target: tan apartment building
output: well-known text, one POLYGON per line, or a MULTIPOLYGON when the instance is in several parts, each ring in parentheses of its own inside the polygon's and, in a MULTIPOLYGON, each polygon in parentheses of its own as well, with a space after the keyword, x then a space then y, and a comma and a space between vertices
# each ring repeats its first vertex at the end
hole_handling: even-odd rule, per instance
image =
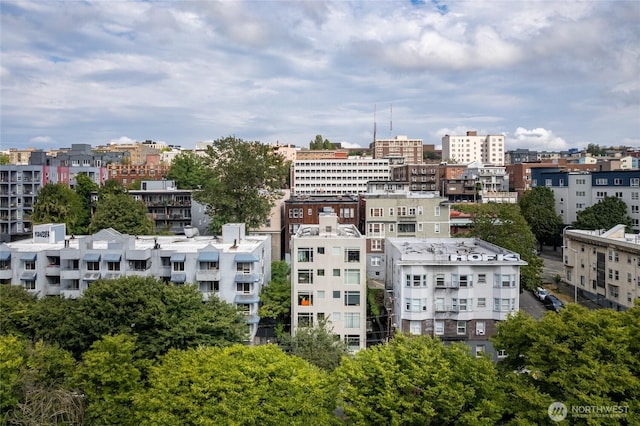
POLYGON ((400 157, 404 158, 404 164, 423 164, 423 139, 410 139, 404 135, 398 135, 391 139, 377 139, 369 145, 374 159, 395 158, 400 157))

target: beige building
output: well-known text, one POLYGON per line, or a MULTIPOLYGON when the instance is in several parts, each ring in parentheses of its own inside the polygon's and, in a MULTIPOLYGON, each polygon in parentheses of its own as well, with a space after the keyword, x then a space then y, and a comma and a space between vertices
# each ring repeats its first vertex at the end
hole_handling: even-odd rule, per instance
POLYGON ((636 299, 640 298, 640 237, 636 234, 626 234, 624 225, 617 225, 609 230, 590 231, 586 230, 566 229, 564 233, 563 258, 565 273, 565 280, 575 288, 575 297, 584 297, 592 300, 602 306, 620 310, 632 307, 636 299))
POLYGON ((351 351, 355 352, 366 347, 366 311, 367 299, 365 249, 365 239, 354 225, 339 224, 336 214, 320 214, 319 224, 301 225, 291 242, 292 259, 291 264, 292 290, 292 335, 301 326, 316 326, 319 321, 325 320, 336 336, 345 341, 351 351))
POLYGON ((400 157, 404 158, 404 164, 423 164, 423 139, 410 139, 404 135, 398 135, 394 138, 390 139, 376 139, 370 146, 374 159, 392 158, 396 158, 400 157))
POLYGON ((469 131, 464 135, 445 135, 442 139, 442 160, 446 162, 453 162, 461 164, 468 164, 476 161, 482 163, 488 163, 497 166, 503 166, 505 159, 505 139, 503 135, 482 135, 478 136, 476 131, 469 131))

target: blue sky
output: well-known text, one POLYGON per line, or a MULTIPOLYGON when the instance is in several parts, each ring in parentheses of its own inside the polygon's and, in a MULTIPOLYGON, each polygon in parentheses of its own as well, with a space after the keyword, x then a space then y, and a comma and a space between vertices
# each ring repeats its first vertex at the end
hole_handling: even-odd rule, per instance
POLYGON ((373 137, 375 109, 378 138, 405 135, 439 145, 443 134, 463 134, 466 130, 506 135, 507 149, 523 148, 553 150, 584 147, 588 144, 640 146, 640 1, 553 1, 378 1, 356 2, 292 1, 228 2, 198 1, 0 1, 1 19, 0 76, 0 148, 58 148, 75 143, 104 144, 116 141, 152 139, 191 148, 198 142, 233 135, 244 139, 305 145, 317 135, 352 146, 368 146, 373 137))

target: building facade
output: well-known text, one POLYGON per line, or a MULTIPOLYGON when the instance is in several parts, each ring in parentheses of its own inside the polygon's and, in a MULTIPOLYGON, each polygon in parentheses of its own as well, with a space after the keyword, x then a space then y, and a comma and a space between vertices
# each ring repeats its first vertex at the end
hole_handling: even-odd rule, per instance
POLYGON ((336 214, 322 214, 318 225, 302 225, 292 239, 291 243, 292 257, 291 261, 292 303, 292 334, 295 334, 299 327, 316 325, 321 321, 326 321, 334 334, 344 340, 352 353, 366 347, 366 309, 367 301, 366 284, 365 239, 354 225, 339 224, 336 214))
POLYGON ((505 139, 503 135, 484 135, 478 136, 476 131, 467 131, 466 135, 445 135, 442 139, 442 160, 446 162, 454 162, 462 164, 468 164, 475 161, 500 166, 504 165, 505 157, 505 139))
POLYGON ((124 235, 112 229, 106 229, 92 235, 67 238, 63 224, 35 225, 32 239, 0 244, 0 284, 23 285, 28 291, 41 297, 58 295, 69 298, 79 298, 92 282, 103 279, 116 279, 122 276, 156 277, 168 283, 179 285, 190 283, 197 285, 206 300, 213 295, 236 306, 245 316, 251 342, 256 333, 258 322, 259 295, 263 285, 269 282, 271 275, 271 252, 267 236, 245 236, 245 224, 228 224, 223 226, 222 238, 207 237, 153 236, 136 236, 124 235))
POLYGON ((594 231, 571 229, 566 229, 564 233, 563 258, 565 273, 565 280, 574 287, 576 301, 578 295, 589 299, 604 307, 620 310, 627 309, 634 306, 634 302, 640 297, 640 238, 638 234, 626 234, 624 225, 618 225, 609 230, 594 231))
POLYGON ((22 165, 3 165, 0 169, 0 242, 7 242, 17 238, 24 238, 32 232, 32 222, 31 217, 37 194, 43 185, 43 171, 42 166, 22 165))
POLYGON ((380 159, 400 157, 404 158, 404 164, 423 164, 423 139, 410 139, 404 135, 398 135, 391 139, 377 139, 369 145, 374 159, 380 159))
POLYGON ((478 239, 462 238, 423 239, 411 238, 387 238, 385 250, 388 304, 391 308, 392 327, 401 332, 417 335, 430 335, 446 342, 457 341, 467 343, 475 355, 490 354, 495 360, 506 355, 494 349, 489 338, 497 333, 496 325, 519 310, 519 295, 520 267, 526 264, 518 254, 478 239))

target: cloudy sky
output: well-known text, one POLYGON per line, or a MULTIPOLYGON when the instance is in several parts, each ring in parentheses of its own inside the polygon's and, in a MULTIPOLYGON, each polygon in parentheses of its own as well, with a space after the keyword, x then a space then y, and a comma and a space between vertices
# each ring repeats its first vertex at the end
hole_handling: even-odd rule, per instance
POLYGON ((0 109, 1 149, 33 147, 47 149, 78 143, 101 144, 118 141, 153 139, 193 149, 196 142, 233 135, 245 139, 307 146, 317 133, 334 142, 367 147, 372 140, 376 116, 378 138, 406 135, 439 146, 443 135, 475 130, 482 134, 506 134, 507 149, 526 148, 541 150, 584 148, 587 144, 640 146, 640 1, 368 1, 364 2, 284 1, 34 1, 1 0, 0 109))

